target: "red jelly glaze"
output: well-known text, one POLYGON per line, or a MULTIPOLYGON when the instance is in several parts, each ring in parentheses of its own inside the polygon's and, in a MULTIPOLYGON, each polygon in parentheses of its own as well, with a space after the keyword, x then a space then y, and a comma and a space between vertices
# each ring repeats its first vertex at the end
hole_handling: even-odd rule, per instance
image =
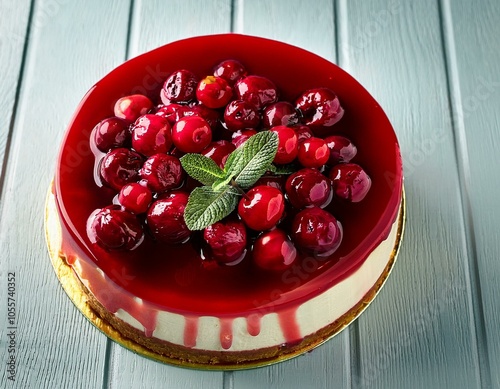
MULTIPOLYGON (((69 258, 79 256, 85 264, 83 276, 98 290, 113 294, 119 300, 107 299, 106 308, 122 308, 138 317, 146 328, 152 328, 154 313, 148 307, 154 307, 187 315, 191 313, 230 317, 280 312, 279 317, 288 343, 297 338, 298 330, 293 307, 315 296, 344 279, 358 269, 368 255, 388 234, 398 214, 402 187, 402 165, 397 139, 390 123, 380 106, 359 83, 338 67, 307 51, 271 40, 234 34, 223 34, 189 39, 172 43, 135 58, 118 67, 96 84, 86 95, 77 109, 65 137, 58 160, 54 191, 63 229, 64 251, 69 258), (207 271, 201 266, 197 251, 189 244, 178 246, 158 245, 148 238, 134 252, 107 253, 92 246, 85 234, 86 220, 93 210, 110 204, 116 193, 105 187, 96 187, 93 176, 94 156, 89 151, 88 139, 92 128, 101 120, 113 115, 113 104, 120 97, 131 93, 138 85, 142 85, 148 69, 156 67, 168 77, 174 70, 186 68, 197 74, 207 74, 222 58, 236 58, 255 73, 267 77, 277 85, 281 99, 292 101, 304 91, 321 85, 335 90, 346 110, 343 118, 335 126, 336 133, 346 135, 358 147, 357 164, 369 166, 372 183, 370 195, 358 204, 347 204, 340 209, 335 209, 335 215, 344 227, 344 241, 331 258, 305 277, 284 284, 281 274, 269 274, 247 265, 252 261, 243 261, 240 265, 207 271), (100 285, 97 266, 106 274, 106 285, 100 285), (185 274, 186 266, 190 270, 182 283, 178 282, 179 274, 185 274), (145 304, 138 304, 133 296, 139 296, 145 304), (260 54, 258 59, 254 54, 257 49, 260 54)), ((197 324, 188 320, 184 339, 187 346, 196 345, 197 324)), ((163 84, 159 83, 149 91, 151 99, 157 97, 163 84)))

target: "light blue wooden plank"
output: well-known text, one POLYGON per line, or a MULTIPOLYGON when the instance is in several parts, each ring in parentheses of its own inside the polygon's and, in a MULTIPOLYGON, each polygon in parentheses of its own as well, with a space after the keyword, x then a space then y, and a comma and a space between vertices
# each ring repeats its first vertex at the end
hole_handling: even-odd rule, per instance
MULTIPOLYGON (((231 19, 231 0, 219 0, 208 2, 188 2, 180 0, 163 1, 159 0, 151 1, 135 1, 133 9, 129 53, 131 57, 176 40, 192 36, 226 32, 230 31, 231 19)), ((139 387, 150 388, 156 387, 175 388, 192 388, 196 387, 211 388, 223 388, 223 372, 198 372, 165 365, 142 358, 112 343, 110 362, 112 368, 110 372, 109 381, 111 388, 135 388, 139 387)))
POLYGON ((342 42, 340 63, 371 91, 385 109, 400 139, 405 169, 405 183, 407 198, 407 226, 400 256, 390 279, 379 297, 359 320, 359 363, 353 371, 353 387, 388 388, 432 388, 443 387, 466 388, 480 387, 478 353, 475 340, 467 251, 461 206, 460 191, 454 144, 446 70, 442 51, 441 32, 438 4, 434 1, 408 2, 407 1, 341 1, 342 42))
MULTIPOLYGON (((332 62, 336 62, 336 45, 335 12, 332 1, 318 1, 312 2, 279 0, 270 2, 262 0, 256 1, 240 1, 236 2, 234 26, 236 32, 266 37, 301 47, 324 57, 332 62)), ((276 388, 350 388, 350 355, 349 330, 344 332, 312 352, 286 362, 256 370, 235 372, 231 376, 231 387, 236 389, 269 387, 276 388)))
POLYGON ((6 149, 8 146, 8 141, 16 103, 18 96, 20 74, 23 62, 23 57, 31 2, 28 0, 19 1, 11 0, 0 2, 0 73, 2 76, 0 79, 0 113, 0 191, 3 183, 3 171, 6 149))
POLYGON ((192 1, 178 0, 135 0, 132 21, 132 32, 129 51, 131 57, 177 40, 193 36, 229 32, 231 25, 231 0, 192 1))
MULTIPOLYGON (((51 266, 45 243, 43 228, 44 202, 52 178, 60 141, 70 117, 86 91, 108 70, 123 60, 125 51, 124 43, 127 29, 128 10, 122 1, 106 2, 95 0, 84 2, 71 2, 60 0, 36 1, 19 101, 14 124, 11 152, 8 159, 0 219, 0 259, 2 298, 6 289, 6 272, 16 272, 17 287, 17 375, 14 387, 25 388, 93 388, 102 386, 106 338, 79 313, 62 290, 51 266)), ((4 322, 0 325, 1 339, 0 357, 3 367, 6 356, 4 322)), ((4 384, 6 368, 2 367, 0 375, 4 384)), ((0 308, 5 319, 5 303, 1 302, 0 308)))
POLYGON ((454 87, 452 91, 454 114, 463 186, 463 200, 467 215, 470 251, 471 273, 477 275, 475 286, 476 324, 479 345, 485 352, 485 356, 481 361, 483 366, 485 387, 500 388, 500 290, 498 286, 500 281, 500 243, 498 239, 500 228, 500 213, 498 209, 498 196, 500 176, 500 162, 497 157, 500 144, 500 57, 497 38, 500 34, 500 4, 496 1, 484 1, 478 6, 466 1, 442 1, 450 77, 454 87))

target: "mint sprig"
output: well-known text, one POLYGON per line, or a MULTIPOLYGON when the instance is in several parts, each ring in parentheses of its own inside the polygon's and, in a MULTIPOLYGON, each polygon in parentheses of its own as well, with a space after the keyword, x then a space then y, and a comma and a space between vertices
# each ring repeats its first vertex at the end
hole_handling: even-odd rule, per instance
POLYGON ((251 137, 239 148, 234 151, 228 156, 223 170, 212 159, 198 154, 186 154, 180 159, 183 169, 192 177, 205 185, 197 188, 192 191, 185 209, 184 217, 187 227, 191 230, 201 230, 229 215, 236 207, 240 196, 244 189, 249 189, 266 171, 270 170, 278 148, 278 135, 270 131, 263 131, 251 137))

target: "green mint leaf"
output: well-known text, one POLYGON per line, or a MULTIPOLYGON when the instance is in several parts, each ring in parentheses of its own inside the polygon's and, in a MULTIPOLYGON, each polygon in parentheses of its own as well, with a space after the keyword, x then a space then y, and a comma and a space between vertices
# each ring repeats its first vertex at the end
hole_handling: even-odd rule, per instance
POLYGON ((227 175, 234 178, 237 185, 244 189, 249 189, 267 170, 274 158, 278 148, 278 137, 276 133, 269 131, 263 131, 251 137, 238 149, 233 152, 228 158, 225 170, 227 175), (231 155, 235 152, 235 156, 231 155))
POLYGON ((217 180, 225 177, 225 173, 212 159, 207 157, 200 154, 187 154, 180 158, 181 164, 184 170, 193 178, 197 180, 203 184, 210 186, 217 180))
POLYGON ((212 184, 212 188, 214 191, 218 191, 222 189, 223 187, 227 186, 231 182, 232 178, 231 176, 226 176, 228 177, 218 179, 212 184))
POLYGON ((268 167, 268 171, 276 175, 289 175, 295 172, 300 169, 296 164, 292 163, 292 164, 281 165, 275 166, 277 165, 272 164, 268 167))
POLYGON ((232 187, 227 186, 218 191, 214 191, 210 186, 202 186, 194 189, 191 193, 185 209, 184 217, 187 227, 191 230, 201 230, 210 225, 222 219, 230 214, 237 206, 239 197, 236 189, 232 187))

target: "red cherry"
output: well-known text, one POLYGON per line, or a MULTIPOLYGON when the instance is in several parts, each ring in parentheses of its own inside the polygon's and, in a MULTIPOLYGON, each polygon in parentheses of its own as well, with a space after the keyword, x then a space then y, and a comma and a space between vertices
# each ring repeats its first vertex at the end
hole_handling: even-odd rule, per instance
POLYGON ((183 102, 187 103, 195 98, 198 81, 196 76, 191 72, 187 70, 179 70, 172 73, 167 79, 164 84, 160 94, 161 99, 164 104, 183 102))
POLYGON ((153 104, 150 99, 143 95, 137 94, 123 97, 117 100, 114 107, 114 114, 116 117, 124 119, 130 122, 134 122, 138 117, 143 115, 149 112, 153 108, 153 104))
POLYGON ((295 208, 300 209, 305 207, 316 206, 323 208, 327 206, 332 201, 332 192, 330 180, 317 170, 310 168, 304 168, 294 173, 288 177, 285 187, 288 200, 295 208))
POLYGON ((279 175, 275 176, 269 175, 270 176, 265 175, 258 179, 254 186, 264 185, 274 187, 284 193, 285 189, 286 176, 279 175))
POLYGON ((235 60, 230 59, 220 62, 214 69, 214 76, 220 77, 226 80, 230 85, 234 85, 235 82, 247 75, 247 72, 245 68, 240 62, 235 60))
POLYGON ((189 117, 185 117, 179 120, 172 128, 172 139, 175 146, 180 150, 186 153, 199 153, 212 141, 212 131, 206 120, 197 116, 191 116, 189 117))
POLYGON ((298 117, 297 112, 292 104, 288 102, 284 101, 280 101, 266 107, 263 114, 263 126, 266 128, 270 128, 276 126, 282 125, 287 126, 292 126, 298 123, 298 117))
POLYGON ((167 119, 153 114, 148 114, 142 116, 137 119, 132 129, 132 147, 138 152, 146 156, 150 156, 159 153, 167 153, 170 149, 172 145, 171 134, 171 128, 167 119))
POLYGON ((142 242, 144 238, 144 233, 141 225, 136 216, 126 211, 121 210, 119 206, 109 206, 104 208, 95 210, 88 219, 86 228, 88 237, 92 243, 96 243, 107 250, 132 250, 138 247, 142 242))
POLYGON ((101 160, 99 169, 101 178, 106 185, 118 191, 125 185, 132 182, 135 182, 139 176, 139 170, 143 163, 143 159, 140 154, 125 148, 118 148, 110 151, 101 160))
POLYGON ((342 118, 344 111, 340 104, 339 99, 333 91, 327 88, 315 88, 317 89, 306 90, 296 101, 296 107, 302 114, 304 124, 308 125, 316 135, 324 135, 331 131, 331 127, 335 124, 342 118))
POLYGON ((223 168, 230 153, 236 149, 234 144, 228 141, 224 140, 219 140, 221 141, 212 142, 203 150, 201 154, 214 160, 219 166, 219 167, 223 168))
POLYGON ((248 191, 244 197, 240 201, 238 207, 238 214, 249 228, 259 231, 267 230, 273 228, 279 221, 283 215, 285 206, 283 194, 277 189, 270 186, 263 185, 254 187, 248 191))
POLYGON ((236 148, 238 148, 242 145, 252 136, 258 133, 256 132, 258 131, 251 129, 247 129, 245 130, 241 130, 234 133, 233 134, 232 139, 232 143, 234 144, 236 148))
POLYGON ((132 183, 124 186, 120 191, 118 199, 121 205, 128 211, 137 214, 145 213, 147 211, 150 204, 152 200, 152 195, 151 191, 147 188, 137 183, 132 183))
POLYGON ((290 267, 295 263, 297 256, 297 250, 284 231, 278 229, 274 229, 260 235, 255 242, 252 251, 253 260, 259 267, 265 270, 282 271, 290 267))
POLYGON ((359 202, 363 200, 367 194, 371 186, 371 179, 361 166, 353 163, 348 163, 346 164, 340 164, 333 167, 329 174, 331 180, 334 193, 337 198, 352 202, 359 202))
POLYGON ((91 138, 98 149, 103 152, 108 152, 110 149, 122 147, 127 147, 130 141, 130 136, 129 125, 126 120, 116 117, 112 117, 103 120, 94 127, 91 138))
POLYGON ((238 81, 234 86, 237 99, 247 101, 251 103, 259 109, 263 108, 278 101, 278 92, 274 83, 267 78, 254 75, 250 75, 238 81))
POLYGON ((172 126, 180 119, 185 116, 185 112, 190 110, 190 106, 174 103, 168 103, 170 104, 163 105, 157 108, 155 115, 162 117, 168 120, 169 124, 172 126))
POLYGON ((292 223, 292 237, 294 244, 305 252, 320 257, 328 256, 332 254, 337 250, 341 243, 343 234, 341 225, 331 213, 317 207, 304 209, 295 216, 292 223))
POLYGON ((151 206, 147 214, 147 221, 149 228, 154 236, 160 241, 171 244, 185 243, 189 238, 192 232, 186 226, 184 218, 184 211, 189 197, 188 193, 180 191, 174 191, 155 201, 151 206))
POLYGON ((330 155, 330 151, 324 139, 314 137, 305 140, 299 144, 298 151, 298 160, 301 165, 305 167, 314 168, 320 168, 328 162, 330 155))
POLYGON ((198 100, 203 104, 209 108, 219 108, 223 107, 227 105, 231 99, 232 95, 232 89, 230 85, 223 78, 212 76, 208 76, 203 79, 199 82, 196 92, 196 96, 198 100))
POLYGON ((305 140, 310 138, 314 136, 312 132, 308 126, 299 124, 299 125, 294 126, 292 127, 296 133, 298 138, 298 142, 299 144, 305 140))
POLYGON ((274 126, 270 131, 274 132, 278 135, 279 141, 278 150, 274 159, 275 164, 286 164, 290 163, 297 157, 298 151, 298 140, 297 136, 295 132, 292 128, 285 126, 274 126))
POLYGON ((331 166, 339 163, 348 163, 355 157, 357 153, 357 149, 355 145, 347 138, 342 136, 336 135, 335 135, 324 138, 330 150, 330 157, 328 162, 331 166))
POLYGON ((140 170, 140 175, 144 183, 151 191, 159 193, 166 191, 166 190, 178 188, 182 183, 184 177, 184 173, 179 159, 173 156, 159 153, 161 154, 156 154, 148 158, 140 170))
POLYGON ((205 243, 204 254, 210 259, 223 263, 231 263, 240 260, 245 255, 246 251, 247 238, 246 229, 243 223, 237 220, 225 220, 216 223, 206 228, 203 233, 203 238, 205 243))
POLYGON ((250 103, 246 101, 240 100, 234 100, 226 106, 224 114, 224 121, 228 130, 232 131, 236 131, 245 129, 254 128, 258 127, 260 123, 260 118, 257 107, 250 103))

